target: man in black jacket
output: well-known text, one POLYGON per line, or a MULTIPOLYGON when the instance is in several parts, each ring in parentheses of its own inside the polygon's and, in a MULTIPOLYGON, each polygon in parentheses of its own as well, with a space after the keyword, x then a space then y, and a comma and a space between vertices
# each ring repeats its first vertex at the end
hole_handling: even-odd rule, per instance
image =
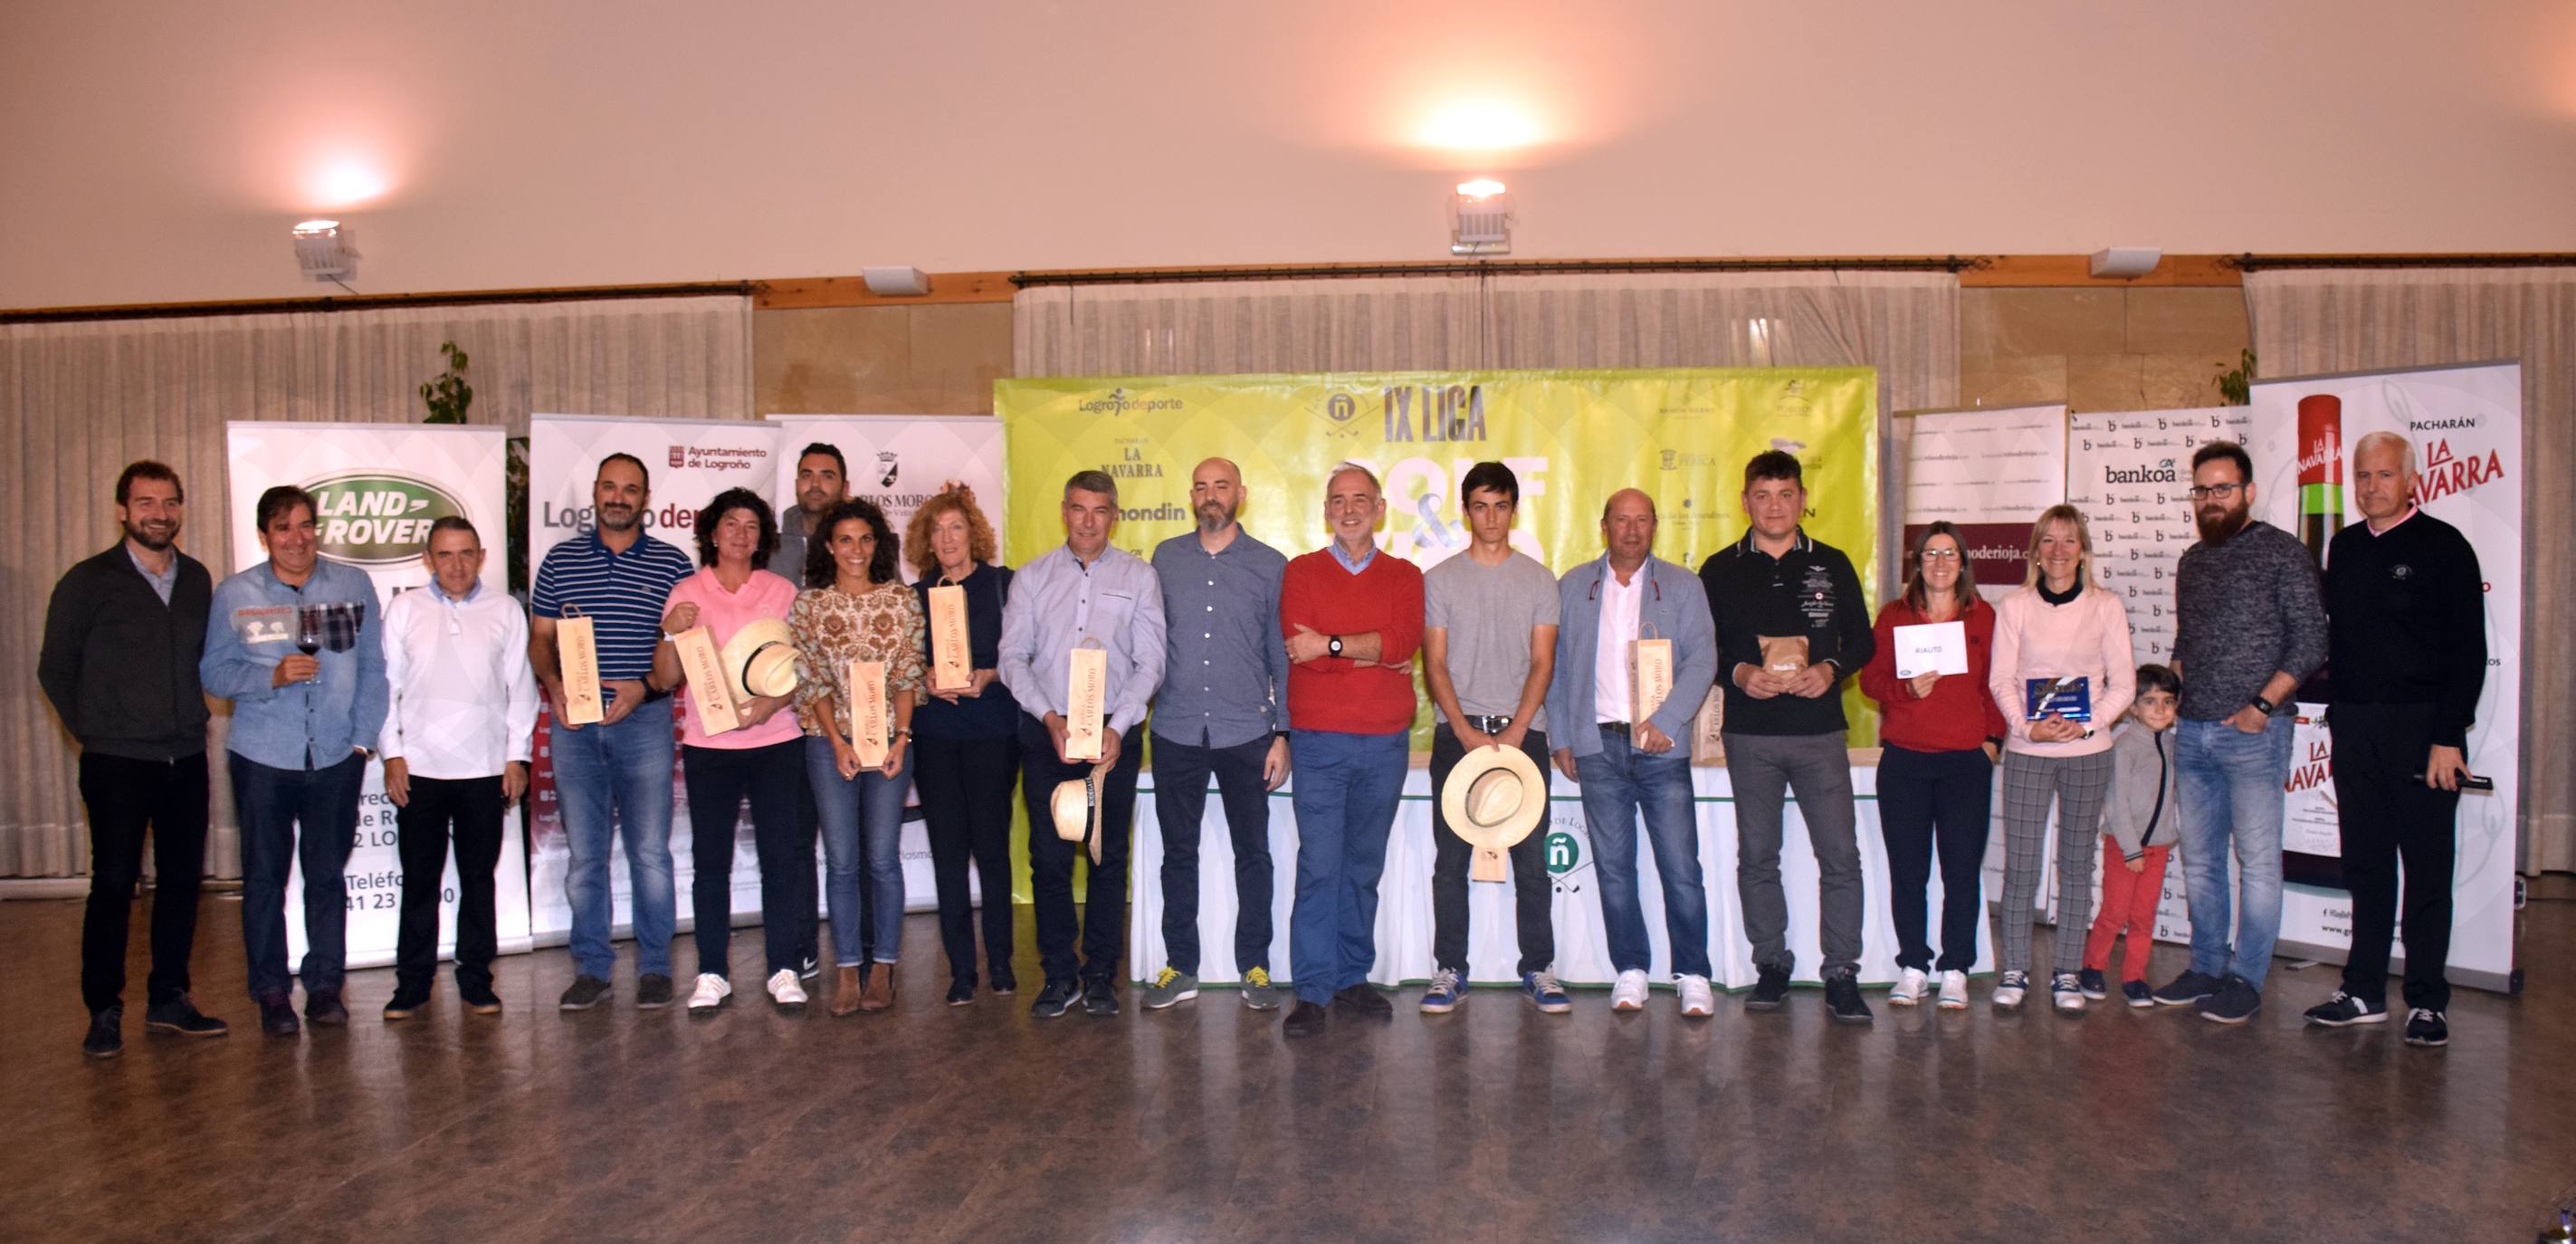
POLYGON ((208 823, 207 707, 197 674, 213 589, 207 569, 174 547, 185 517, 181 481, 167 465, 147 460, 128 465, 116 483, 116 513, 126 535, 118 545, 71 568, 50 598, 39 664, 39 682, 81 749, 79 779, 90 822, 93 874, 82 936, 82 990, 92 1018, 82 1049, 100 1059, 120 1053, 129 911, 139 878, 147 826, 154 842, 157 885, 151 913, 151 963, 146 1030, 195 1037, 225 1036, 227 1025, 196 1010, 189 995, 189 967, 208 823))

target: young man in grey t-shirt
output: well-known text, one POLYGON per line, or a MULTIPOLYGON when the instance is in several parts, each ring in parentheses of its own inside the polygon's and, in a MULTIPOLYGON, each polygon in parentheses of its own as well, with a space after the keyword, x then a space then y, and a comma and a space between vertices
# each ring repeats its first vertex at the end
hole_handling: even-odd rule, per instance
MULTIPOLYGON (((1420 1006, 1425 1013, 1448 1013, 1466 998, 1468 937, 1468 876, 1473 847, 1450 829, 1438 795, 1452 770, 1474 749, 1491 746, 1519 748, 1540 772, 1542 799, 1548 783, 1549 753, 1541 707, 1552 674, 1560 605, 1555 577, 1541 563, 1509 546, 1520 492, 1515 473, 1499 462, 1480 462, 1466 472, 1460 494, 1471 535, 1470 546, 1425 573, 1424 665, 1437 719, 1430 762, 1436 860, 1433 884, 1436 975, 1420 1006)), ((1567 1013, 1572 1007, 1553 971, 1552 883, 1544 864, 1544 833, 1531 833, 1508 851, 1515 890, 1521 990, 1543 1013, 1567 1013)))

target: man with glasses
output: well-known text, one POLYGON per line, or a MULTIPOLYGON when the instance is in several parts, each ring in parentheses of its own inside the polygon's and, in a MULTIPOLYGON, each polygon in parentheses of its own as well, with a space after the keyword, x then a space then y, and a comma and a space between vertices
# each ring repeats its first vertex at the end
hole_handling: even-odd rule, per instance
POLYGON ((2177 568, 2177 625, 2172 665, 2184 679, 2175 760, 2184 816, 2181 830, 2192 943, 2190 967, 2152 995, 2163 1006, 2198 1005, 2203 1019, 2239 1024, 2256 1014, 2280 923, 2284 785, 2292 760, 2296 689, 2326 658, 2327 626, 2317 569, 2307 549, 2289 533, 2249 516, 2255 493, 2249 455, 2234 442, 2214 441, 2194 453, 2191 499, 2201 539, 2183 553, 2177 568), (2238 893, 2231 905, 2227 853, 2235 851, 2238 893))

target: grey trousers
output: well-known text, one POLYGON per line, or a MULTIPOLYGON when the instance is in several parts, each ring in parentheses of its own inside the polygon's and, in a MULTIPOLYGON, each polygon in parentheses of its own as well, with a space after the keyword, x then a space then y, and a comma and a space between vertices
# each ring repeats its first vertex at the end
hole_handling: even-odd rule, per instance
POLYGON ((1738 838, 1737 882, 1745 929, 1757 968, 1793 969, 1794 955, 1787 945, 1787 907, 1780 876, 1785 797, 1792 789, 1819 866, 1821 971, 1827 976, 1856 968, 1863 948, 1863 881, 1845 733, 1796 736, 1764 736, 1729 732, 1722 737, 1734 796, 1738 838))
POLYGON ((2044 757, 2007 751, 2003 766, 2006 857, 1998 970, 2029 972, 2032 963, 2031 934, 2052 797, 2058 806, 2057 874, 2058 878, 2054 972, 2078 973, 2092 915, 2094 870, 2099 847, 2101 810, 2113 769, 2113 755, 2106 750, 2088 755, 2044 757))

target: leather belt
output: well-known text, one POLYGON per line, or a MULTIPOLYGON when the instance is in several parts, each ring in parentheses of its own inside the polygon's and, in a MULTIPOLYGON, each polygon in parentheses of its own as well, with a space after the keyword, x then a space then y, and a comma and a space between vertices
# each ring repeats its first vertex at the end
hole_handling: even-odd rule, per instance
POLYGON ((1463 719, 1466 724, 1485 734, 1496 734, 1512 725, 1513 718, 1508 715, 1489 716, 1479 715, 1467 715, 1463 719))
POLYGON ((1601 731, 1618 735, 1622 737, 1630 737, 1632 733, 1632 726, 1626 722, 1600 722, 1597 726, 1601 731))

